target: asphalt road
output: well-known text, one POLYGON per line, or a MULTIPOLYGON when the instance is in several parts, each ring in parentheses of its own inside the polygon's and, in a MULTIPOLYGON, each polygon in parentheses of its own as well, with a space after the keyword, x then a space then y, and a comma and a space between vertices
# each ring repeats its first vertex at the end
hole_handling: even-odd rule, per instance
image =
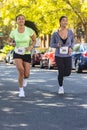
POLYGON ((57 91, 58 91, 57 75, 57 71, 55 70, 51 70, 35 68, 31 68, 31 73, 30 77, 28 81, 28 85, 25 89, 26 97, 24 98, 19 98, 18 95, 18 91, 17 72, 15 66, 2 63, 0 63, 0 130, 87 130, 87 72, 85 72, 81 74, 77 74, 73 72, 72 73, 70 77, 66 77, 64 81, 65 94, 63 95, 58 95, 57 91))

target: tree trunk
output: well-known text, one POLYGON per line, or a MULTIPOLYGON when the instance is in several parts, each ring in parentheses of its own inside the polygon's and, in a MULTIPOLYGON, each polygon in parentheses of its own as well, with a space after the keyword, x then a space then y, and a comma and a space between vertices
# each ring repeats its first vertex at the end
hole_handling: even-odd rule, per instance
POLYGON ((87 22, 84 26, 85 34, 85 41, 87 44, 87 22))
POLYGON ((86 35, 85 40, 87 44, 87 24, 86 26, 85 35, 86 35))

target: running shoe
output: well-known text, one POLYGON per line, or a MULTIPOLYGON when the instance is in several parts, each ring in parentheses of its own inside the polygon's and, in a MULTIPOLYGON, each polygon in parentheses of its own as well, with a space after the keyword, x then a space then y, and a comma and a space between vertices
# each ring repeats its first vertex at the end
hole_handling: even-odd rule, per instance
POLYGON ((62 85, 60 88, 59 86, 58 94, 64 94, 64 89, 62 85))
POLYGON ((19 97, 25 97, 25 93, 24 90, 20 90, 19 93, 19 97))

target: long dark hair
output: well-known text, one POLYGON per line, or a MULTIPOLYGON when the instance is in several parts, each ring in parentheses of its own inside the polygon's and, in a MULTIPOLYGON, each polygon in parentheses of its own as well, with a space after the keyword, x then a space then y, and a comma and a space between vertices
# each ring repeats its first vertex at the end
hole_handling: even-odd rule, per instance
POLYGON ((39 31, 35 23, 31 21, 27 20, 25 22, 25 26, 26 26, 34 30, 37 36, 38 36, 39 31))
POLYGON ((61 16, 59 20, 60 23, 64 17, 65 18, 67 19, 67 16, 61 16))
POLYGON ((20 14, 16 16, 15 20, 17 21, 17 19, 19 16, 23 16, 24 18, 26 17, 22 14, 20 14))

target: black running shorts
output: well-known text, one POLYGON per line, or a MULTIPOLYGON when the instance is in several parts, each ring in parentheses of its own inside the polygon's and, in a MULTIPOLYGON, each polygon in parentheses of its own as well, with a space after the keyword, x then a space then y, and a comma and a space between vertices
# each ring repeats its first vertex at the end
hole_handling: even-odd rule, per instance
POLYGON ((31 54, 27 54, 21 55, 14 52, 13 57, 15 59, 21 59, 26 62, 31 63, 31 54))

